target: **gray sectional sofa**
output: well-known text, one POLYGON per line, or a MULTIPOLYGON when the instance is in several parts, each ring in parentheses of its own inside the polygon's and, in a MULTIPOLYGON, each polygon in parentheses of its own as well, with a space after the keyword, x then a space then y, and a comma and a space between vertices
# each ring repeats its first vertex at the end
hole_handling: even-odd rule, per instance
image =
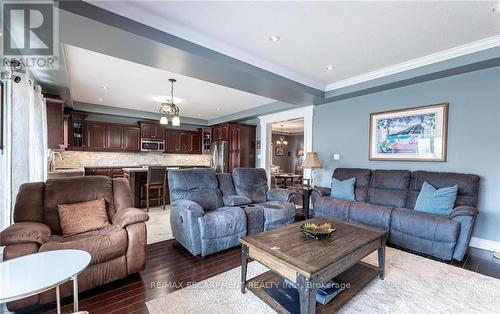
POLYGON ((388 230, 388 241, 396 245, 410 250, 427 254, 445 260, 462 260, 469 244, 473 228, 478 211, 477 207, 479 184, 479 177, 475 175, 455 173, 397 170, 377 170, 350 168, 338 168, 334 170, 333 177, 339 180, 345 180, 356 176, 355 191, 355 201, 347 201, 330 197, 331 188, 323 187, 316 187, 312 195, 315 216, 328 216, 351 222, 364 224, 388 230), (458 191, 454 210, 447 216, 438 215, 424 212, 414 211, 415 204, 423 182, 427 182, 437 188, 458 185, 458 191))
POLYGON ((171 212, 170 219, 173 237, 194 255, 206 256, 238 245, 241 237, 272 229, 284 225, 292 223, 295 218, 295 207, 292 201, 292 193, 284 189, 268 189, 266 173, 264 169, 246 168, 235 168, 232 174, 216 174, 213 169, 202 168, 170 170, 168 176, 171 204, 171 212))

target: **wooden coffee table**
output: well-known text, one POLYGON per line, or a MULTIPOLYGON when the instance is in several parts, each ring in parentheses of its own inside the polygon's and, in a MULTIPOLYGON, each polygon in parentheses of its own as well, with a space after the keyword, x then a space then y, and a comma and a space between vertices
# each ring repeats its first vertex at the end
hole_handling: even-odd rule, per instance
POLYGON ((275 286, 279 284, 286 278, 297 284, 299 293, 301 314, 318 313, 331 313, 337 310, 373 279, 378 276, 383 280, 384 274, 386 232, 382 230, 323 217, 307 220, 265 232, 242 238, 242 253, 241 292, 245 293, 246 287, 279 313, 288 313, 282 306, 264 291, 264 287, 275 286), (325 305, 316 304, 316 293, 319 285, 335 277, 337 282, 350 283, 350 288, 342 291, 335 298, 325 305), (322 223, 327 222, 332 223, 336 230, 331 236, 320 240, 316 240, 306 236, 299 230, 301 225, 306 222, 322 223), (249 257, 270 268, 271 270, 247 281, 247 265, 249 257), (362 262, 361 259, 378 249, 378 267, 362 262))

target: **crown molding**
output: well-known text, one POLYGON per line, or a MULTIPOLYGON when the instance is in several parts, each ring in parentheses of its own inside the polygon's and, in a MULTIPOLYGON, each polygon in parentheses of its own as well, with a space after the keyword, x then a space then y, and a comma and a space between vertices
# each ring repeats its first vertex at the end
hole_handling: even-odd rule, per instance
POLYGON ((327 85, 325 90, 326 92, 361 83, 391 75, 425 66, 444 61, 495 47, 500 46, 500 34, 477 41, 466 44, 446 50, 408 61, 374 71, 363 74, 333 83, 327 85))

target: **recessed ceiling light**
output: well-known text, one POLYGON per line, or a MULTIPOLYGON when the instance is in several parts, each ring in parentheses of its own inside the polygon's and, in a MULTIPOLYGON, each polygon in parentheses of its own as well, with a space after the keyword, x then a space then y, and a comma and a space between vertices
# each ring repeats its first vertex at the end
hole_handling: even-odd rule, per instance
POLYGON ((198 117, 202 116, 200 115, 202 114, 197 114, 198 117))
POLYGON ((219 111, 222 109, 219 107, 217 107, 216 110, 219 111))
POLYGON ((99 98, 99 100, 98 98, 99 102, 103 102, 103 98, 99 98))
POLYGON ((102 89, 107 90, 108 90, 108 87, 103 85, 102 88, 102 89))
POLYGON ((328 70, 333 70, 334 68, 334 66, 333 65, 329 65, 325 68, 328 70))
POLYGON ((270 41, 275 42, 279 41, 281 39, 280 36, 276 35, 272 35, 274 36, 270 36, 269 39, 270 41))
POLYGON ((493 12, 500 12, 500 4, 496 4, 492 9, 493 12))

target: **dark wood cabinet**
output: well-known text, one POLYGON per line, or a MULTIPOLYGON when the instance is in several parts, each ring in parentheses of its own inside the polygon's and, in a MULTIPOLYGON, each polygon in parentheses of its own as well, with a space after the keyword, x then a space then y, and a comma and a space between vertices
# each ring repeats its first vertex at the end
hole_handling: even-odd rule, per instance
POLYGON ((230 126, 229 124, 219 124, 221 125, 214 126, 212 129, 212 134, 213 140, 229 140, 230 126))
POLYGON ((158 139, 160 139, 164 137, 164 129, 160 124, 154 123, 140 122, 141 128, 141 138, 158 139))
POLYGON ((127 126, 129 127, 124 127, 124 149, 128 151, 140 151, 140 128, 138 127, 133 127, 127 126))
POLYGON ((98 122, 92 122, 88 121, 86 124, 86 147, 91 150, 93 149, 97 150, 101 150, 106 149, 106 124, 98 122))
POLYGON ((68 111, 65 115, 64 124, 65 134, 65 145, 68 150, 84 150, 86 147, 86 143, 85 125, 85 121, 87 114, 80 112, 72 111, 68 111))
POLYGON ((56 98, 46 97, 47 119, 47 132, 48 148, 53 149, 58 149, 65 148, 64 135, 64 102, 60 99, 56 98))
POLYGON ((119 125, 108 125, 107 127, 106 125, 107 143, 106 148, 110 150, 120 150, 124 148, 124 143, 123 139, 124 131, 123 127, 119 125))
POLYGON ((166 129, 165 140, 166 140, 165 151, 167 153, 173 153, 196 154, 201 154, 201 133, 198 131, 176 130, 172 129, 166 129))
POLYGON ((212 134, 215 140, 228 140, 229 155, 228 158, 228 171, 231 172, 234 168, 243 167, 255 167, 255 153, 256 127, 252 125, 240 124, 225 124, 212 127, 212 134))

